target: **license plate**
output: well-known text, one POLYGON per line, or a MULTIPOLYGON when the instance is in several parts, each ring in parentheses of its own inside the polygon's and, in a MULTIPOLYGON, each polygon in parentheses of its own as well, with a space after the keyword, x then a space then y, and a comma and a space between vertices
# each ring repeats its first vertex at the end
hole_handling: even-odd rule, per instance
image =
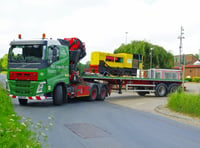
POLYGON ((17 98, 22 99, 26 99, 26 97, 24 96, 20 96, 17 98))

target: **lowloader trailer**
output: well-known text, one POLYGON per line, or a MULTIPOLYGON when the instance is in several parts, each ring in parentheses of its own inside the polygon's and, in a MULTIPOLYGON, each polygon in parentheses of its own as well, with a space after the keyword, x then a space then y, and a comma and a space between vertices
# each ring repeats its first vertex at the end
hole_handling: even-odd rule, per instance
MULTIPOLYGON (((155 95, 160 97, 165 96, 169 93, 176 91, 182 82, 179 75, 181 73, 172 71, 172 78, 153 78, 151 77, 139 78, 135 76, 106 76, 98 74, 92 74, 80 76, 77 66, 78 62, 86 55, 85 44, 77 38, 51 39, 47 39, 45 34, 43 34, 41 39, 33 40, 24 40, 20 34, 17 40, 11 41, 8 56, 7 90, 12 98, 18 99, 20 105, 24 105, 28 104, 28 100, 36 100, 38 101, 51 99, 54 105, 60 105, 66 102, 70 98, 74 98, 87 97, 90 101, 99 100, 104 100, 107 96, 111 94, 111 90, 117 89, 120 94, 122 89, 126 89, 128 91, 134 91, 143 96, 149 93, 155 93, 155 95), (174 77, 175 72, 178 76, 174 77)), ((156 76, 163 75, 161 72, 157 72, 161 74, 155 74, 156 76)), ((166 76, 170 75, 169 70, 166 76)))
POLYGON ((93 83, 98 82, 102 82, 107 84, 108 92, 110 94, 111 94, 111 90, 117 90, 120 95, 122 93, 122 89, 126 89, 124 90, 129 91, 135 92, 139 95, 141 96, 145 96, 147 94, 153 93, 158 97, 163 97, 170 93, 173 93, 177 91, 178 87, 180 87, 182 83, 182 81, 181 80, 165 79, 144 78, 125 77, 115 77, 93 76, 83 76, 83 78, 85 81, 93 83))

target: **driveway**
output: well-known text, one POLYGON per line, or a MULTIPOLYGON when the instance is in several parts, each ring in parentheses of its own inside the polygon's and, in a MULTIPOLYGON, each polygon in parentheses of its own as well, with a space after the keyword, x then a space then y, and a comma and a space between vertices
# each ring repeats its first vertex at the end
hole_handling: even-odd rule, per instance
POLYGON ((167 100, 167 97, 155 97, 154 94, 150 94, 145 96, 140 96, 136 94, 138 93, 124 92, 123 93, 123 94, 114 93, 109 97, 108 97, 106 101, 109 101, 107 102, 111 103, 127 107, 134 109, 140 110, 142 111, 154 113, 155 112, 154 109, 158 106, 164 104, 166 104, 167 100))
MULTIPOLYGON (((182 114, 177 113, 173 112, 163 106, 166 106, 167 100, 169 98, 165 97, 155 97, 154 94, 150 94, 145 96, 138 96, 137 93, 132 92, 123 92, 123 94, 119 94, 114 92, 112 95, 108 97, 107 102, 118 105, 130 108, 155 114, 159 114, 169 118, 183 123, 192 125, 200 127, 200 119, 196 118, 189 117, 182 114)), ((186 91, 188 93, 192 93, 199 94, 200 92, 200 83, 185 83, 186 91)))

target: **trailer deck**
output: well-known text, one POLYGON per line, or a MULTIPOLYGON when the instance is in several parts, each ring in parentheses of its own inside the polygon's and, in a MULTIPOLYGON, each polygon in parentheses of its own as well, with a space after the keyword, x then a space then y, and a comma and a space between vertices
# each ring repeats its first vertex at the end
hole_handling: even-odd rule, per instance
POLYGON ((155 95, 160 97, 165 96, 169 93, 171 93, 177 90, 178 87, 181 86, 182 82, 182 80, 172 79, 164 79, 146 78, 140 78, 128 76, 121 77, 113 76, 107 76, 92 74, 94 75, 88 75, 82 76, 83 80, 89 82, 107 83, 109 92, 110 95, 112 89, 113 90, 118 90, 119 93, 122 93, 122 89, 124 89, 127 91, 133 91, 138 93, 139 95, 144 96, 147 94, 151 93, 155 93, 155 95))

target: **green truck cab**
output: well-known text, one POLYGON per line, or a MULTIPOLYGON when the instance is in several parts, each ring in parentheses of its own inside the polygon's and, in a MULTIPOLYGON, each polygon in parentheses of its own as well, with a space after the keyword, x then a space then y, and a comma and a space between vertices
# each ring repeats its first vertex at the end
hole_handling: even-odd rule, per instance
MULTIPOLYGON (((69 46, 62 45, 60 40, 44 39, 39 40, 18 40, 10 42, 10 47, 8 57, 8 71, 7 75, 8 83, 8 89, 9 93, 12 98, 19 98, 19 103, 23 105, 27 104, 28 99, 33 100, 38 100, 51 99, 53 96, 52 92, 53 92, 57 85, 61 86, 65 86, 69 84, 69 46)), ((64 93, 65 89, 63 89, 61 93, 64 93)), ((55 105, 60 103, 55 101, 55 105)))

